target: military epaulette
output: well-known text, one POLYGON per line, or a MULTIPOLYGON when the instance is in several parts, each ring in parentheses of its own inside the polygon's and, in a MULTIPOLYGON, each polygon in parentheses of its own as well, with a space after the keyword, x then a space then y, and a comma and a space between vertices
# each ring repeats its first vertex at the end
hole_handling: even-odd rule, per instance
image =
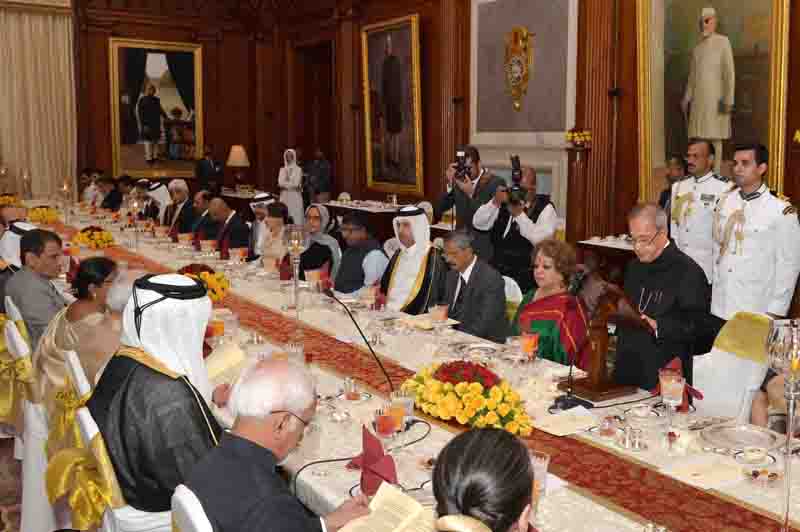
POLYGON ((783 211, 783 215, 787 215, 797 213, 797 208, 792 205, 788 205, 783 211))

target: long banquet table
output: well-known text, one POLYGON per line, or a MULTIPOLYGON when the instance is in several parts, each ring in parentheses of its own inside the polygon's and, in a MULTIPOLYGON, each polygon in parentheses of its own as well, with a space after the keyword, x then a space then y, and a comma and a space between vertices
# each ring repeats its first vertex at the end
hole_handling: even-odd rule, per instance
MULTIPOLYGON (((683 451, 668 455, 657 435, 648 440, 649 449, 636 454, 590 432, 560 438, 535 429, 526 444, 551 455, 549 490, 541 505, 539 530, 611 531, 641 530, 644 523, 653 522, 674 531, 754 531, 777 530, 776 516, 781 513, 782 489, 778 486, 764 486, 741 477, 701 489, 678 480, 676 470, 687 464, 726 461, 733 459, 701 451, 702 443, 687 431, 683 451)), ((299 324, 283 310, 288 294, 278 283, 252 273, 243 280, 236 280, 223 305, 236 313, 242 326, 265 337, 264 345, 247 347, 262 353, 281 348, 298 325, 304 333, 304 345, 318 383, 318 391, 323 397, 337 394, 343 376, 352 376, 375 397, 358 405, 333 404, 335 408, 346 408, 353 420, 337 424, 327 414, 328 405, 320 404, 313 433, 287 464, 299 497, 313 511, 323 515, 345 500, 358 483, 359 474, 344 468, 345 461, 316 464, 310 462, 355 456, 360 450, 360 425, 370 421, 373 412, 389 389, 385 379, 358 337, 355 327, 335 306, 311 299, 303 307, 299 324)), ((419 368, 438 359, 435 353, 441 344, 453 341, 479 341, 456 331, 449 334, 453 339, 405 329, 397 334, 384 334, 384 344, 376 347, 396 388, 419 368)), ((430 472, 421 467, 422 460, 436 456, 440 448, 461 429, 417 414, 432 424, 430 435, 397 456, 399 482, 430 503, 430 472)), ((123 247, 107 248, 104 255, 153 272, 168 272, 198 260, 177 257, 172 248, 140 242, 137 252, 123 247)), ((527 408, 535 419, 547 416, 546 409, 556 391, 553 379, 564 372, 547 361, 538 361, 530 379, 519 388, 527 408)), ((497 360, 493 369, 503 377, 520 370, 497 360)), ((599 416, 624 412, 624 406, 595 411, 599 416)), ((414 426, 407 442, 424 434, 422 424, 414 426)), ((800 498, 792 497, 793 514, 800 512, 800 498)), ((363 326, 369 326, 370 314, 358 314, 363 326)), ((70 235, 75 229, 58 225, 57 231, 70 235)), ((793 483, 793 493, 800 493, 800 482, 793 483)))

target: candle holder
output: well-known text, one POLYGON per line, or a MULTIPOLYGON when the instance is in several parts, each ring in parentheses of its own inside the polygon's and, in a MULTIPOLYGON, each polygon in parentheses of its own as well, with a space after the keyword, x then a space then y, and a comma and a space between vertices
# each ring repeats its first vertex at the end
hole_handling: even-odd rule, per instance
POLYGON ((31 179, 30 172, 26 169, 21 172, 22 188, 22 198, 28 200, 32 199, 32 194, 31 179))
POLYGON ((784 499, 783 516, 780 532, 790 532, 791 477, 792 441, 795 428, 795 420, 797 401, 800 396, 800 327, 797 320, 790 320, 785 322, 772 322, 767 341, 767 350, 771 367, 777 374, 785 376, 784 393, 787 404, 787 419, 786 440, 784 452, 784 499))
POLYGON ((287 347, 287 351, 298 361, 305 361, 304 350, 304 340, 300 320, 300 304, 299 282, 301 255, 305 251, 307 235, 305 229, 302 225, 289 225, 284 232, 285 244, 289 254, 292 268, 293 280, 293 285, 292 296, 295 315, 295 330, 291 333, 287 347))

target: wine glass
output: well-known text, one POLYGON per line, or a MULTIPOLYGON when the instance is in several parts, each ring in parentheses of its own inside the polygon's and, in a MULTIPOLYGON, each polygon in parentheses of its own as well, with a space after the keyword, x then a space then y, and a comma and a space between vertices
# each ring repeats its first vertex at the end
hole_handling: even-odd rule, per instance
POLYGON ((304 252, 306 232, 304 226, 295 224, 287 226, 284 232, 284 238, 287 251, 293 257, 298 257, 304 252))
POLYGON ((677 370, 668 368, 659 370, 659 378, 662 400, 666 407, 668 418, 668 432, 673 429, 672 411, 682 404, 686 382, 681 372, 677 370))

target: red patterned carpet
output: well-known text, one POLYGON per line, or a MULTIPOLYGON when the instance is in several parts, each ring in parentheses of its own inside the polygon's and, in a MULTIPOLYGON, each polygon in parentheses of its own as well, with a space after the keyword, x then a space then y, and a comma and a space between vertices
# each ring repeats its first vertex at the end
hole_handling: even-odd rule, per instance
POLYGON ((21 493, 21 470, 20 463, 13 458, 14 439, 0 439, 0 532, 19 532, 21 493))

